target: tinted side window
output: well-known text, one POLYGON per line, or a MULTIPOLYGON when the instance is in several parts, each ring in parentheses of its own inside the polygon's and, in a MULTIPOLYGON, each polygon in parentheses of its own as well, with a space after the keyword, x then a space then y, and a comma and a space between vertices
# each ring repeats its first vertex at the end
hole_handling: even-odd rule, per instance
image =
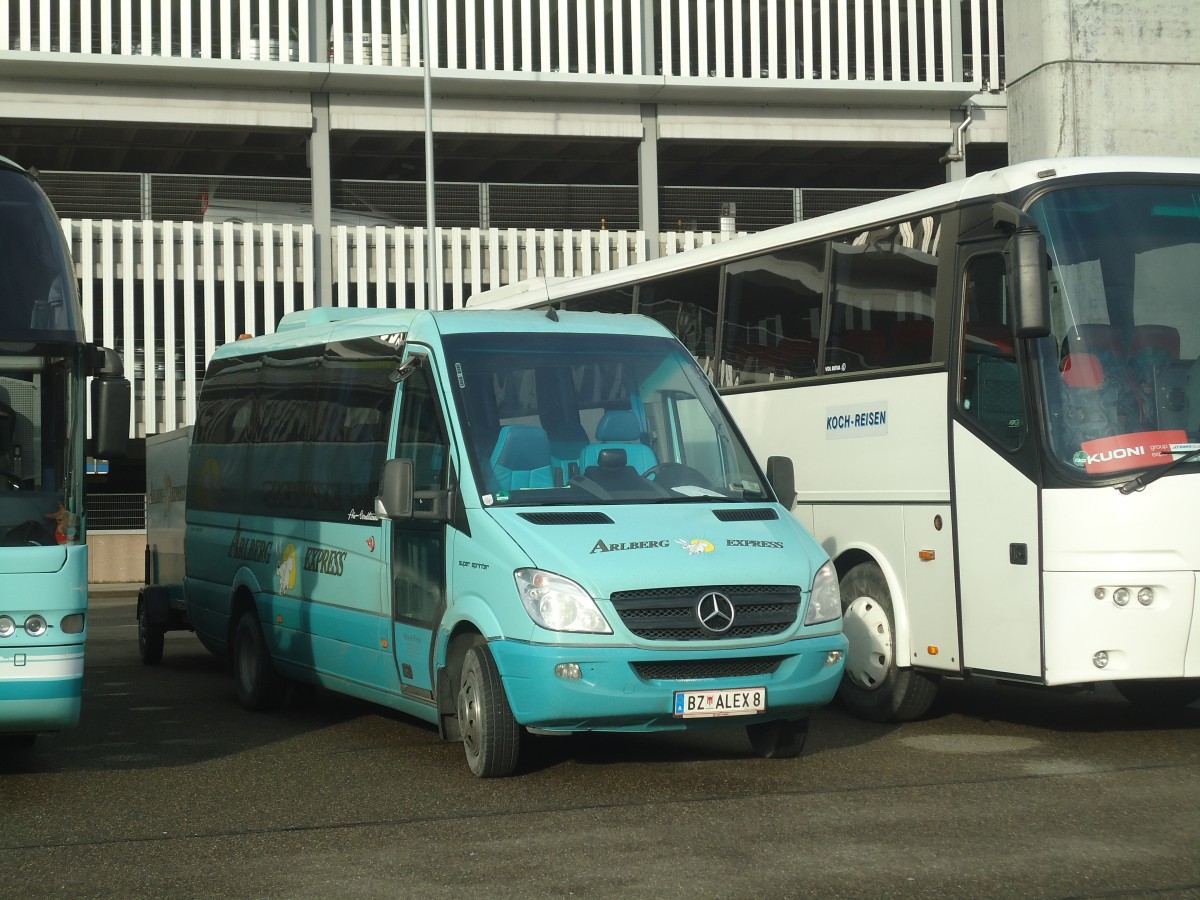
POLYGON ((961 354, 960 407, 964 416, 973 421, 999 445, 1007 449, 1016 449, 1023 440, 1027 425, 1026 409, 1015 352, 1016 343, 1012 325, 1007 316, 1005 261, 1000 252, 972 256, 965 268, 963 286, 964 321, 961 354))
POLYGON ((726 267, 725 314, 721 352, 720 385, 725 386, 784 381, 816 374, 824 287, 825 243, 783 249, 774 253, 734 263, 726 267))
POLYGON ((679 274, 639 285, 636 312, 654 318, 676 335, 715 382, 716 376, 714 362, 716 347, 717 310, 720 284, 720 267, 708 268, 679 274))
POLYGON ((832 373, 929 363, 933 357, 933 318, 937 278, 938 217, 932 215, 838 238, 832 245, 832 301, 824 372, 832 373))

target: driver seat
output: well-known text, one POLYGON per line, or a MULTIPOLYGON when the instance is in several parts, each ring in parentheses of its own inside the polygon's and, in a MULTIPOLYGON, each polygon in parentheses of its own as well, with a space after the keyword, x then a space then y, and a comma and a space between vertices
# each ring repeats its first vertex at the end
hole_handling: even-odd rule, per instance
POLYGON ((580 468, 586 471, 590 467, 598 465, 601 452, 610 449, 624 450, 627 465, 631 467, 641 476, 658 463, 654 451, 641 441, 642 433, 641 423, 633 410, 607 410, 598 422, 596 429, 596 443, 587 444, 581 451, 580 468))

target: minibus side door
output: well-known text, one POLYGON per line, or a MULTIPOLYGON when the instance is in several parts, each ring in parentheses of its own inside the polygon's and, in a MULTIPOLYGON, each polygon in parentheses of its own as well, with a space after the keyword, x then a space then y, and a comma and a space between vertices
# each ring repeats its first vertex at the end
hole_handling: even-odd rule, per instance
POLYGON ((394 654, 403 693, 425 699, 432 699, 432 635, 446 605, 446 522, 442 516, 422 517, 423 507, 432 501, 420 498, 421 492, 446 492, 450 482, 450 447, 444 418, 427 358, 409 356, 402 371, 413 364, 401 383, 394 458, 412 460, 413 514, 384 521, 384 532, 390 548, 390 584, 394 654))

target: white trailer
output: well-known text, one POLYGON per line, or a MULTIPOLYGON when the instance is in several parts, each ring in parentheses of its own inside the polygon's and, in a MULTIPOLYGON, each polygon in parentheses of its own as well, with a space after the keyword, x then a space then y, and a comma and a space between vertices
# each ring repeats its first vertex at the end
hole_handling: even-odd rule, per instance
POLYGON ((192 629, 186 613, 183 590, 185 517, 188 465, 191 425, 168 433, 146 437, 147 508, 146 519, 145 583, 138 596, 137 611, 139 653, 145 664, 157 664, 162 659, 166 631, 192 629))

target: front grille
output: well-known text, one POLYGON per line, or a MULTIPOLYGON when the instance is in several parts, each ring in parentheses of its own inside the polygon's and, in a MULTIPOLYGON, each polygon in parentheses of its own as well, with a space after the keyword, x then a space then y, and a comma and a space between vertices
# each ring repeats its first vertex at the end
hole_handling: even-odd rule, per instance
POLYGON ((760 676, 773 674, 786 657, 780 656, 739 659, 707 660, 688 660, 637 662, 631 664, 638 677, 645 680, 667 680, 672 681, 760 676))
POLYGON ((741 639, 775 635, 787 631, 796 621, 801 601, 801 589, 794 585, 743 585, 721 586, 704 585, 686 587, 649 589, 615 592, 610 599, 622 622, 634 635, 649 640, 689 641, 697 640, 741 639), (732 601, 735 613, 733 626, 722 634, 714 635, 702 628, 696 614, 696 604, 705 593, 714 590, 724 594, 732 601))

